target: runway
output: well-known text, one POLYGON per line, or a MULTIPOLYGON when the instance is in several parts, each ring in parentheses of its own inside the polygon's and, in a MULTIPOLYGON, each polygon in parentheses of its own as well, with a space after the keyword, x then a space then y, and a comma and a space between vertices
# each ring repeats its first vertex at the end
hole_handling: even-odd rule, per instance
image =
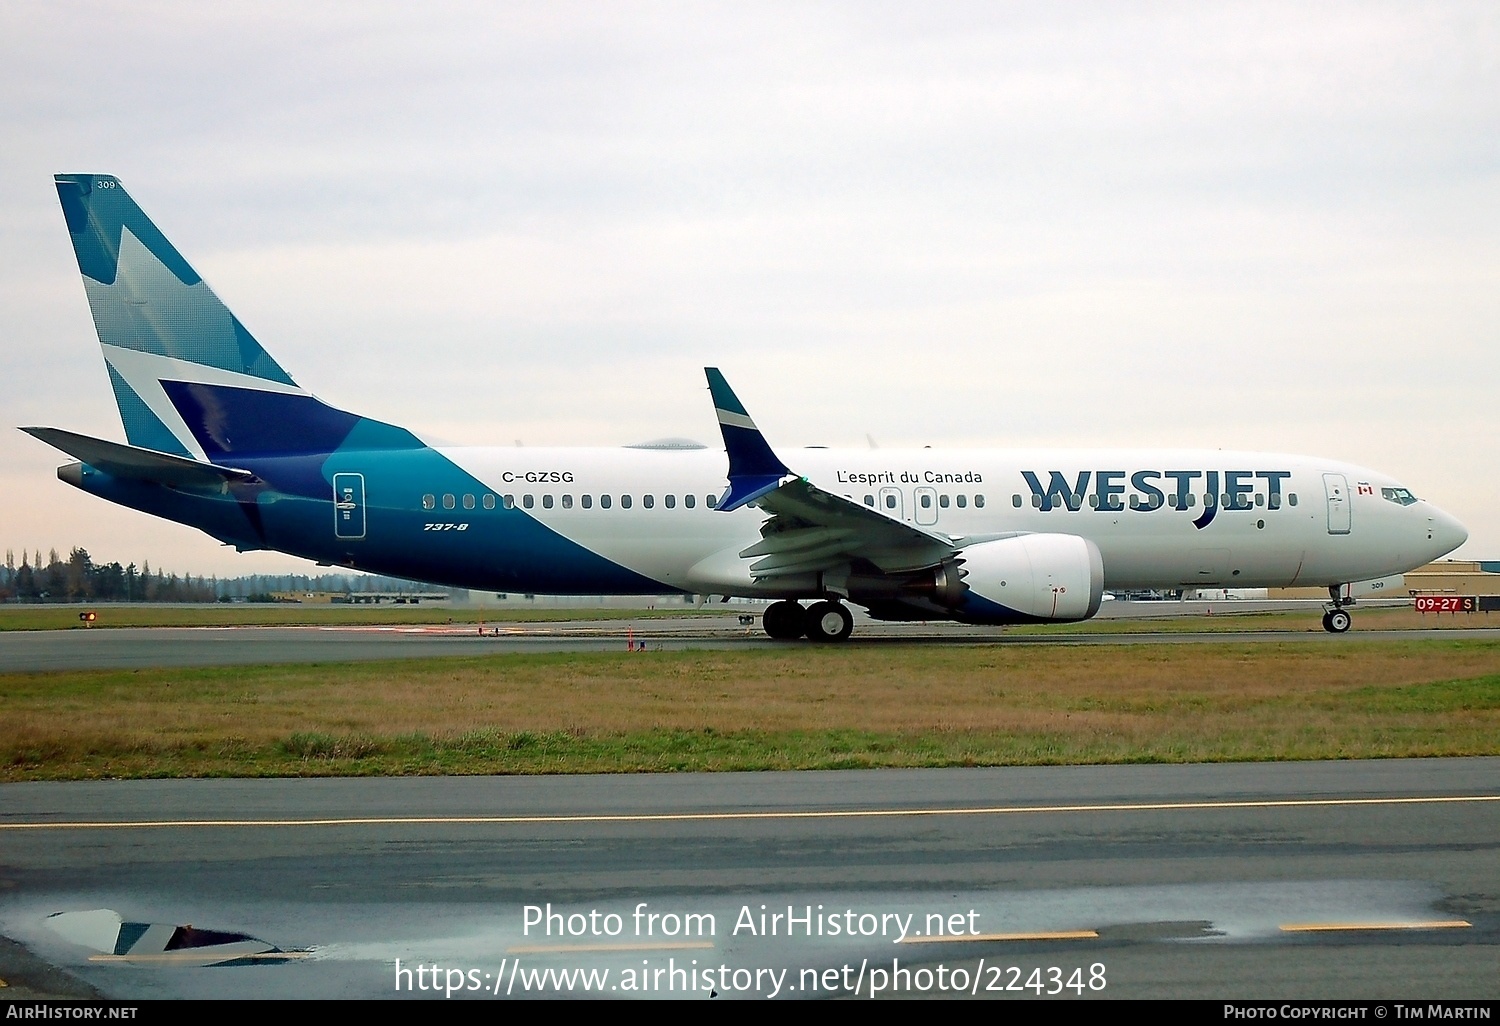
MULTIPOLYGON (((646 644, 648 651, 717 648, 768 648, 809 642, 774 642, 755 625, 740 625, 733 617, 683 618, 483 625, 484 633, 476 625, 376 627, 193 627, 0 632, 0 666, 12 672, 338 662, 466 657, 519 652, 622 651, 629 641, 646 644)), ((1362 631, 1336 637, 1320 631, 1314 619, 1307 630, 1181 631, 1098 633, 1058 628, 1043 634, 1008 633, 1004 628, 971 627, 954 623, 896 624, 864 621, 846 645, 865 646, 899 643, 955 645, 1005 644, 1024 645, 1234 644, 1271 642, 1338 645, 1426 638, 1500 639, 1500 628, 1362 631)))
POLYGON ((1053 1000, 1105 997, 1492 999, 1500 995, 1500 758, 1329 763, 580 777, 146 781, 12 784, 0 788, 0 932, 26 945, 41 961, 0 948, 0 976, 23 988, 51 966, 108 996, 444 998, 395 968, 438 965, 455 997, 526 997, 579 987, 600 982, 607 996, 691 997, 748 997, 815 997, 941 990, 936 967, 943 965, 950 994, 958 968, 970 997, 1037 997, 1023 985, 1035 968, 1044 995, 1055 967, 1063 983, 1053 1000), (231 967, 206 965, 190 951, 149 956, 89 948, 85 931, 48 915, 106 909, 126 922, 244 933, 281 951, 231 967), (642 970, 659 970, 656 990, 629 989, 642 970))

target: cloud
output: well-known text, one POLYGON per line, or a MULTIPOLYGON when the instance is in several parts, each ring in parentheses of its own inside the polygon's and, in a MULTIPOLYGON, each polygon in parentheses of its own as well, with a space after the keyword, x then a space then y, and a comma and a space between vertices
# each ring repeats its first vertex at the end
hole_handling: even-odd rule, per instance
MULTIPOLYGON (((1500 371, 1500 17, 1491 4, 1007 5, 802 4, 205 5, 13 5, 0 12, 1 131, 0 400, 14 419, 110 433, 114 414, 49 177, 54 171, 112 171, 291 374, 334 403, 466 441, 617 444, 668 433, 713 438, 698 369, 721 362, 775 439, 819 443, 948 444, 1215 445, 1317 452, 1390 471, 1467 522, 1472 553, 1500 552, 1500 518, 1488 493, 1495 459, 1473 442, 1500 429, 1491 392, 1500 371)), ((104 512, 50 479, 50 456, 20 435, 0 437, 0 475, 23 500, 6 510, 7 544, 64 545, 104 512)), ((183 528, 166 528, 149 540, 209 571, 239 565, 183 528)))

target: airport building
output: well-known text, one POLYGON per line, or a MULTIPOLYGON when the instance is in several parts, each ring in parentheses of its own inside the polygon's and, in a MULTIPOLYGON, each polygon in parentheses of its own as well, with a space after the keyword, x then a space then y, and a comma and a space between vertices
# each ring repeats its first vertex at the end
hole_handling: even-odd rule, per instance
MULTIPOLYGON (((1415 569, 1405 574, 1375 582, 1381 587, 1355 587, 1354 592, 1356 598, 1377 597, 1411 597, 1419 595, 1452 595, 1493 596, 1500 595, 1500 561, 1480 560, 1440 560, 1415 569)), ((1303 588, 1269 588, 1267 597, 1272 599, 1293 598, 1327 598, 1327 589, 1319 587, 1303 588)))

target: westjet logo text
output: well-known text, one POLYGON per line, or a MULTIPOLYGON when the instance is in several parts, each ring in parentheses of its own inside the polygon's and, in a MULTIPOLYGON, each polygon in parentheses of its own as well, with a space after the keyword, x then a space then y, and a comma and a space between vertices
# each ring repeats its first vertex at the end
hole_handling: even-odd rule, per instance
POLYGON ((1060 470, 1041 472, 1027 470, 1020 473, 1031 494, 1031 506, 1045 512, 1061 508, 1075 513, 1086 507, 1097 512, 1150 511, 1167 507, 1181 512, 1202 504, 1203 514, 1193 523, 1201 529, 1213 520, 1217 510, 1246 511, 1258 508, 1279 509, 1283 503, 1283 483, 1293 475, 1287 470, 1081 470, 1071 477, 1060 470))

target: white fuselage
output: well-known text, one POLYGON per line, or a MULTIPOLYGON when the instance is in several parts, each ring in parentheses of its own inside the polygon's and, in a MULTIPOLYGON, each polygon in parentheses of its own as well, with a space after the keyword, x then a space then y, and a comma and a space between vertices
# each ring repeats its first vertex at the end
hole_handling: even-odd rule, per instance
MULTIPOLYGON (((1092 540, 1102 555, 1108 589, 1322 585, 1373 579, 1410 570, 1450 551, 1467 537, 1459 522, 1426 501, 1415 498, 1387 475, 1340 462, 1286 454, 1205 450, 803 450, 788 452, 793 470, 824 490, 848 497, 891 517, 955 539, 959 545, 1013 532, 1070 534, 1092 540)), ((688 591, 743 595, 780 593, 754 580, 740 551, 758 541, 766 513, 750 507, 723 514, 709 505, 725 487, 725 456, 721 450, 444 448, 443 455, 557 534, 663 585, 688 591)))

